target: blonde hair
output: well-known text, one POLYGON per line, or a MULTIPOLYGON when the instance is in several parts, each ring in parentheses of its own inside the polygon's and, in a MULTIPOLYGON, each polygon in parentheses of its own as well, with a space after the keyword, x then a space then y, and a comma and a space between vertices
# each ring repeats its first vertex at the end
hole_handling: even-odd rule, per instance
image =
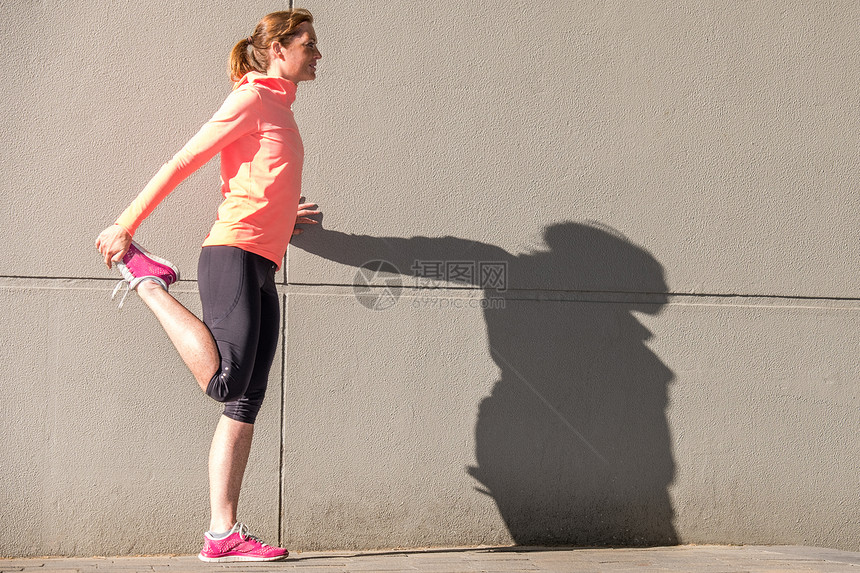
POLYGON ((235 82, 251 71, 266 72, 269 63, 268 50, 273 42, 277 41, 286 46, 297 33, 297 28, 304 22, 313 23, 313 17, 309 11, 304 9, 294 9, 273 12, 263 17, 257 25, 252 35, 236 43, 231 52, 229 65, 231 80, 235 82))

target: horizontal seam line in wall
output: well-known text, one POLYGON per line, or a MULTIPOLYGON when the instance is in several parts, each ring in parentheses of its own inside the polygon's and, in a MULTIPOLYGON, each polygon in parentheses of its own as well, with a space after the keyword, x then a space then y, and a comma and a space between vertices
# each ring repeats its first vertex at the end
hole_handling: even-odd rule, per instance
MULTIPOLYGON (((691 298, 712 299, 717 298, 762 299, 820 301, 849 302, 860 302, 860 297, 815 296, 803 295, 748 294, 732 293, 698 293, 643 291, 578 290, 574 289, 518 288, 510 288, 505 291, 497 292, 499 296, 509 295, 515 293, 554 293, 588 295, 654 296, 662 296, 678 298, 691 298)), ((0 275, 0 279, 10 279, 56 281, 65 281, 74 280, 81 281, 118 282, 121 278, 55 276, 51 277, 44 276, 0 275)), ((358 286, 365 288, 391 288, 386 285, 357 285, 349 283, 319 283, 277 282, 278 287, 312 287, 351 288, 358 286)), ((425 286, 403 285, 403 289, 426 291, 482 291, 486 289, 472 286, 437 286, 429 287, 425 286)), ((189 286, 198 281, 189 279, 182 279, 175 284, 189 286)))
MULTIPOLYGON (((860 302, 860 297, 811 296, 805 295, 738 294, 714 293, 698 293, 643 291, 578 290, 574 289, 518 288, 510 288, 505 291, 499 292, 501 296, 511 293, 543 292, 552 293, 564 293, 588 295, 592 294, 662 296, 673 297, 712 298, 770 299, 839 301, 860 302)), ((337 283, 291 283, 281 283, 285 286, 314 287, 334 287, 351 288, 358 285, 364 288, 391 288, 387 285, 360 285, 337 283)), ((482 291, 486 289, 466 286, 462 287, 444 286, 427 287, 404 285, 403 289, 434 291, 482 291)))

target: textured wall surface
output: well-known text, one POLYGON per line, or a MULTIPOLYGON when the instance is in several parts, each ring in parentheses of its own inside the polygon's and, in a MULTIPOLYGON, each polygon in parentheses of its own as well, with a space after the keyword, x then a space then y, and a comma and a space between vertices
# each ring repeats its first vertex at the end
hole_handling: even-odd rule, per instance
MULTIPOLYGON (((206 461, 220 406, 203 396, 154 318, 139 300, 119 313, 106 302, 109 291, 87 281, 50 281, 51 285, 6 280, 0 289, 4 327, 8 334, 0 352, 3 368, 3 435, 0 504, 3 519, 15 524, 0 536, 0 555, 82 555, 167 553, 192 550, 198 543, 209 516, 206 461)), ((242 499, 267 537, 276 538, 280 436, 280 357, 276 357, 268 392, 275 397, 261 411, 242 499)), ((196 312, 200 312, 196 292, 175 292, 178 299, 196 312)))
MULTIPOLYGON (((850 2, 761 4, 740 2, 475 2, 452 6, 413 1, 383 4, 338 1, 303 3, 314 13, 323 57, 316 82, 301 85, 294 107, 306 148, 304 194, 324 209, 323 224, 294 241, 280 276, 284 329, 243 490, 240 516, 265 538, 298 549, 491 544, 775 543, 860 549, 860 280, 858 161, 860 109, 855 87, 860 79, 860 7, 850 2)), ((219 408, 202 395, 154 319, 134 297, 119 311, 108 300, 115 276, 101 265, 92 244, 150 177, 211 115, 229 91, 226 55, 263 15, 286 2, 128 4, 89 0, 82 2, 7 2, 0 27, 4 136, 0 241, 1 401, 0 519, 18 526, 0 531, 0 555, 195 553, 208 518, 206 455, 219 408)), ((137 240, 180 266, 179 299, 197 313, 196 258, 219 201, 216 160, 181 185, 138 231, 137 240)))

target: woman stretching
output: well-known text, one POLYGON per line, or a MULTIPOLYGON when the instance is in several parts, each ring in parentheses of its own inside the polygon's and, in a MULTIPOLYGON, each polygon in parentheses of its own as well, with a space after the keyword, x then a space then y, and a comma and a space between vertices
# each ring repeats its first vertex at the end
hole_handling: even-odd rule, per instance
POLYGON ((236 514, 241 485, 250 450, 255 419, 262 403, 280 331, 279 302, 273 275, 282 262, 296 223, 311 223, 312 204, 299 205, 304 148, 291 109, 298 82, 314 80, 320 54, 310 12, 296 9, 268 14, 258 24, 251 36, 237 43, 230 54, 231 79, 237 83, 214 117, 154 176, 118 220, 99 235, 95 245, 109 268, 116 262, 128 290, 134 290, 156 316, 204 392, 226 406, 214 434, 209 456, 211 520, 199 558, 205 561, 269 561, 287 557, 287 550, 264 544, 237 521, 236 514), (198 265, 198 284, 203 310, 202 322, 168 293, 168 286, 178 280, 178 272, 169 262, 150 254, 131 239, 139 225, 179 183, 220 152, 223 201, 216 220, 204 242, 198 265))

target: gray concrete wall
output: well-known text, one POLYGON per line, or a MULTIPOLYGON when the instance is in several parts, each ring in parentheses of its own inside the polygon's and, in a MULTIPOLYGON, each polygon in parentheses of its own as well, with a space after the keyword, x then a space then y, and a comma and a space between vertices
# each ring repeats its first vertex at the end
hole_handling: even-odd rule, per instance
MULTIPOLYGON (((694 2, 565 2, 395 3, 309 2, 324 55, 316 82, 301 85, 295 109, 307 151, 304 190, 326 212, 322 225, 293 242, 281 277, 284 331, 247 476, 240 516, 265 537, 298 549, 494 544, 786 543, 857 550, 860 537, 860 395, 860 285, 858 162, 860 107, 854 88, 860 78, 860 8, 854 3, 694 2), (506 290, 485 289, 480 281, 427 283, 412 276, 414 263, 504 263, 506 290), (400 272, 377 276, 359 267, 371 260, 386 260, 400 272)), ((205 456, 219 408, 202 395, 152 317, 133 298, 120 312, 108 300, 114 276, 100 265, 92 242, 155 172, 215 110, 230 89, 224 66, 231 45, 278 3, 192 2, 130 5, 92 0, 81 4, 12 2, 2 8, 3 201, 0 205, 0 309, 5 335, 0 350, 3 440, 0 450, 0 518, 0 555, 181 553, 197 551, 207 517, 205 456)), ((219 201, 215 161, 184 183, 140 229, 137 239, 176 262, 184 274, 176 295, 196 312, 196 256, 219 201)))

